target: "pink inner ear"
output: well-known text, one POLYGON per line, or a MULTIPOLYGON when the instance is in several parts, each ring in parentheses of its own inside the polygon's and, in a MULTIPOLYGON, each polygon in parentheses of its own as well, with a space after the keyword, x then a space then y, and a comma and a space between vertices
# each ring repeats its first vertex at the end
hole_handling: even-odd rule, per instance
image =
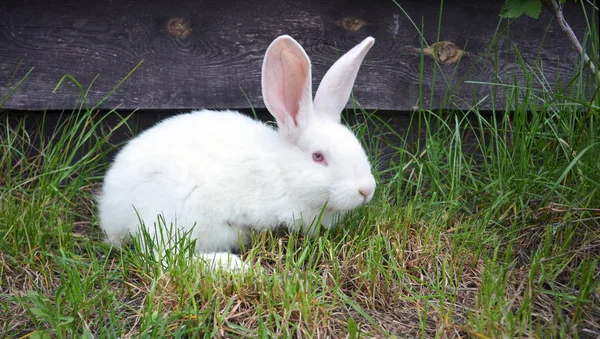
POLYGON ((297 119, 299 113, 300 103, 305 83, 308 75, 308 71, 302 57, 295 54, 291 51, 285 48, 282 48, 280 54, 280 61, 283 72, 279 75, 283 77, 282 90, 282 99, 286 112, 293 120, 295 125, 298 126, 297 119))

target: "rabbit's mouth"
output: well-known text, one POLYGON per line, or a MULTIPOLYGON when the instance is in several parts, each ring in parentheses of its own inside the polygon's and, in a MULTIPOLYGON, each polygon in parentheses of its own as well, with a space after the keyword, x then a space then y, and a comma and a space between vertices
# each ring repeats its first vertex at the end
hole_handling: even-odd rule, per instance
POLYGON ((373 197, 373 193, 374 189, 368 188, 370 189, 350 189, 346 190, 346 194, 342 195, 332 195, 325 207, 327 211, 336 212, 347 212, 355 209, 363 205, 367 204, 371 201, 373 197))

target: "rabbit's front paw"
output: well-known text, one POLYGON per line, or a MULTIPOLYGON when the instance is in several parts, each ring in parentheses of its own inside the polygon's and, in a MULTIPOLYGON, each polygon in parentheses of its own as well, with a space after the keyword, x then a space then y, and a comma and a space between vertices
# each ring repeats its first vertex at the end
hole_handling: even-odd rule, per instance
POLYGON ((246 271, 251 267, 242 260, 238 255, 232 254, 228 252, 220 252, 218 253, 203 253, 199 255, 204 262, 206 266, 214 270, 237 271, 246 271))

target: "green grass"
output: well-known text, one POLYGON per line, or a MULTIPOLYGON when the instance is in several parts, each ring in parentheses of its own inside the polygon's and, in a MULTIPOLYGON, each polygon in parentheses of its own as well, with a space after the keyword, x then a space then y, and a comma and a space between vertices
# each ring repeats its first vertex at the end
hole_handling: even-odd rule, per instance
POLYGON ((505 94, 504 113, 482 114, 476 106, 466 111, 441 112, 422 109, 412 113, 412 123, 423 133, 420 144, 407 143, 378 115, 358 110, 355 128, 367 146, 375 163, 391 159, 378 174, 380 184, 373 202, 349 216, 342 226, 312 240, 295 235, 256 234, 242 255, 256 266, 246 274, 210 272, 185 258, 191 252, 188 240, 182 238, 179 254, 158 262, 134 245, 118 251, 103 243, 97 224, 94 197, 106 166, 106 153, 115 148, 109 140, 115 129, 129 129, 129 121, 112 112, 101 114, 85 104, 48 135, 26 115, 18 119, 8 113, 0 116, 0 337, 288 337, 477 337, 571 337, 592 338, 600 336, 600 99, 587 93, 583 68, 566 89, 547 84, 542 72, 521 60, 515 60, 526 75, 527 85, 496 85, 505 94), (386 146, 386 157, 380 156, 380 149, 386 146))

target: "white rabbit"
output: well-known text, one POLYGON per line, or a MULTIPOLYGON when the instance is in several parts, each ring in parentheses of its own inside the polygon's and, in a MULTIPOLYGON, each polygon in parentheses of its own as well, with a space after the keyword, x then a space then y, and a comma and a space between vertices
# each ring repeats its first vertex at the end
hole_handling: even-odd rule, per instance
POLYGON ((325 75, 312 102, 310 60, 301 46, 291 37, 284 35, 274 40, 267 50, 262 67, 262 89, 265 105, 277 122, 278 130, 237 112, 201 110, 168 118, 131 140, 119 153, 105 176, 102 190, 98 198, 100 223, 110 242, 118 245, 140 230, 140 218, 152 237, 164 236, 164 228, 156 227, 158 215, 178 230, 191 231, 199 257, 214 265, 230 269, 244 266, 239 257, 227 252, 237 248, 240 239, 246 239, 250 232, 283 226, 296 231, 314 234, 314 226, 330 227, 346 212, 372 200, 376 185, 367 156, 357 139, 348 128, 341 124, 341 113, 347 102, 362 60, 375 41, 372 37, 367 38, 340 58, 325 75), (322 225, 312 225, 319 219, 322 225))

